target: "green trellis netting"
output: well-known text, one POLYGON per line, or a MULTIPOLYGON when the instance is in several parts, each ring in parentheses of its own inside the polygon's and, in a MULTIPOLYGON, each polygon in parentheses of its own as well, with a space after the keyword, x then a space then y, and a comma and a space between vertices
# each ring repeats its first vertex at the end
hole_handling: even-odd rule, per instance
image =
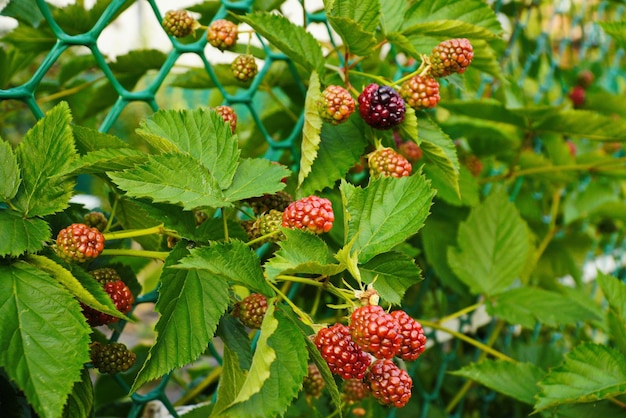
MULTIPOLYGON (((277 161, 287 150, 293 164, 299 160, 298 140, 304 123, 304 114, 294 115, 292 128, 278 139, 265 126, 261 111, 268 96, 261 88, 273 64, 281 62, 288 66, 294 82, 304 95, 306 89, 295 67, 286 56, 273 50, 260 36, 255 43, 260 45, 264 59, 260 72, 250 85, 234 89, 221 83, 214 65, 206 55, 206 39, 201 33, 194 42, 184 43, 169 36, 171 46, 162 65, 130 90, 118 79, 109 61, 98 46, 100 35, 133 1, 113 0, 104 8, 96 24, 85 33, 67 34, 55 20, 50 7, 44 0, 36 0, 39 11, 57 40, 26 82, 0 91, 0 103, 15 101, 23 102, 37 119, 44 115, 43 103, 36 97, 57 62, 68 49, 77 46, 86 47, 118 97, 98 122, 100 132, 110 132, 120 122, 122 113, 131 103, 144 102, 155 112, 175 94, 176 87, 168 86, 168 77, 182 55, 193 54, 201 61, 203 71, 218 92, 224 104, 247 109, 248 120, 254 123, 267 144, 264 157, 277 161)), ((526 1, 525 7, 510 1, 497 0, 490 3, 502 21, 507 46, 499 60, 505 73, 512 75, 521 88, 532 91, 534 102, 557 105, 566 100, 571 84, 561 76, 561 68, 588 68, 592 65, 603 66, 602 77, 596 81, 606 91, 617 93, 625 73, 620 66, 624 51, 616 47, 596 22, 621 19, 625 8, 608 1, 563 0, 554 2, 526 1)), ((417 382, 414 392, 421 400, 421 417, 429 417, 434 407, 443 408, 442 393, 445 389, 447 371, 457 369, 457 351, 460 341, 445 341, 434 332, 428 336, 439 353, 439 366, 429 387, 423 387, 417 382)), ((128 416, 133 418, 141 415, 147 403, 159 399, 173 416, 178 416, 173 403, 165 394, 171 377, 165 375, 158 385, 147 393, 130 393, 132 405, 128 416)), ((622 277, 620 242, 616 239, 602 244, 603 259, 612 273, 622 277)), ((253 0, 222 1, 217 5, 213 20, 225 17, 229 12, 242 13, 253 10, 253 0)), ((459 331, 478 326, 485 327, 484 340, 489 340, 491 323, 473 314, 455 323, 459 331)), ((305 11, 307 24, 315 24, 325 30, 329 40, 333 39, 323 12, 305 11)), ((488 95, 495 81, 484 74, 478 90, 479 97, 488 95)), ((146 0, 153 12, 152 19, 160 23, 166 10, 158 6, 156 0, 146 0)), ((206 97, 195 93, 184 96, 188 106, 206 105, 206 97)), ((486 416, 489 404, 495 394, 484 389, 478 393, 484 406, 482 416, 486 416)), ((194 388, 197 394, 215 381, 215 376, 209 375, 194 388)), ((462 417, 464 399, 459 399, 454 410, 447 413, 449 417, 462 417)), ((138 298, 136 305, 156 302, 156 291, 138 298)), ((420 315, 420 297, 405 309, 413 315, 420 315)), ((420 296, 436 284, 425 271, 426 279, 420 291, 420 296)), ((125 323, 119 323, 110 339, 117 340, 124 331, 125 323)), ((416 68, 400 65, 395 77, 399 78, 416 68)), ((512 200, 524 181, 521 177, 510 191, 512 200)), ((131 387, 120 377, 114 377, 126 394, 131 387)), ((220 364, 219 350, 212 346, 208 348, 220 364)), ((423 365, 418 362, 409 371, 416 374, 423 365)), ((541 148, 541 138, 534 138, 537 147, 541 148)), ((595 261, 598 250, 588 256, 595 261)), ((402 415, 394 410, 388 416, 402 415)), ((191 394, 184 394, 183 398, 191 398, 191 394)))

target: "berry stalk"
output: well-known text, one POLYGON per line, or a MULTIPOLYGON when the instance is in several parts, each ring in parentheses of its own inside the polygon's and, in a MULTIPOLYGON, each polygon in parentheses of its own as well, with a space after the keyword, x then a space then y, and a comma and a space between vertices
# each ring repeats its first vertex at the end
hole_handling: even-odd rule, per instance
POLYGON ((102 256, 126 256, 141 257, 161 260, 165 260, 170 253, 169 252, 141 250, 131 249, 104 249, 101 253, 102 256))
POLYGON ((120 239, 131 238, 149 235, 156 234, 161 234, 165 233, 169 235, 175 232, 168 230, 161 224, 153 227, 142 229, 127 230, 111 232, 103 233, 104 237, 107 241, 116 239, 120 239))

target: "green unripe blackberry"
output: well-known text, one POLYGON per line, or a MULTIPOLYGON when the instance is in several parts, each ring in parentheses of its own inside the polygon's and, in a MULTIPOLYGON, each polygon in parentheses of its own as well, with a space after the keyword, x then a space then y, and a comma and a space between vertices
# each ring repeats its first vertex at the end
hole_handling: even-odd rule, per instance
POLYGON ((136 360, 136 354, 130 350, 122 343, 116 342, 109 344, 103 344, 96 342, 91 344, 90 356, 92 365, 101 373, 108 374, 114 374, 126 371, 134 365, 136 360))
POLYGON ((240 81, 245 82, 252 80, 258 72, 258 67, 255 60, 253 56, 248 54, 244 54, 237 56, 231 65, 231 70, 233 75, 236 79, 240 81))

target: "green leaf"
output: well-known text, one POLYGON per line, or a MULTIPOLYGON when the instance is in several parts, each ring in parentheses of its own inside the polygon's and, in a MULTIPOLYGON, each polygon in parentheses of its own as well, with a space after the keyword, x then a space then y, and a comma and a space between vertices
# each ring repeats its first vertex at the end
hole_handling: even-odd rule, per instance
POLYGON ((130 168, 143 163, 148 159, 148 155, 140 151, 128 148, 118 148, 116 149, 104 149, 90 152, 76 160, 67 167, 67 174, 75 175, 79 174, 102 173, 108 171, 119 171, 130 168))
POLYGON ((242 416, 253 418, 257 417, 264 418, 270 416, 281 416, 301 389, 302 381, 307 372, 307 350, 305 340, 301 335, 299 329, 282 311, 283 307, 274 309, 274 305, 270 305, 266 314, 261 328, 261 332, 248 376, 232 405, 217 416, 233 417, 242 416))
POLYGON ((448 247, 447 257, 450 266, 459 279, 467 285, 473 293, 493 295, 502 292, 508 288, 522 271, 529 248, 526 225, 515 208, 504 192, 494 192, 484 202, 473 209, 466 221, 460 224, 457 239, 457 248, 448 247))
POLYGON ((88 274, 83 274, 80 281, 69 271, 49 258, 38 255, 30 255, 24 260, 31 265, 48 274, 64 286, 68 291, 82 302, 91 307, 97 310, 119 318, 128 319, 127 317, 118 311, 115 305, 109 296, 104 290, 100 284, 88 274), (90 280, 84 276, 90 276, 90 280))
POLYGON ((216 334, 224 340, 224 351, 222 369, 219 381, 217 401, 215 404, 215 410, 220 411, 232 403, 237 395, 238 390, 242 387, 252 363, 252 353, 250 340, 248 337, 247 330, 240 321, 229 315, 224 315, 221 320, 216 334))
POLYGON ((388 40, 393 32, 398 32, 402 26, 406 12, 410 6, 410 2, 387 2, 384 8, 381 8, 381 18, 380 20, 382 29, 388 40))
POLYGON ((334 125, 326 123, 322 125, 320 146, 310 174, 305 178, 300 188, 303 195, 309 195, 328 187, 332 187, 336 181, 344 177, 351 167, 358 162, 368 143, 367 138, 363 132, 363 124, 361 118, 353 115, 348 121, 338 125, 334 125))
POLYGON ((623 353, 626 353, 626 285, 620 280, 612 276, 607 275, 601 272, 598 272, 597 282, 609 304, 607 315, 608 315, 608 323, 612 338, 623 353))
POLYGON ((500 66, 500 56, 498 52, 494 50, 486 40, 482 39, 472 39, 471 43, 474 51, 474 55, 470 66, 470 70, 479 70, 491 75, 500 80, 506 80, 500 66))
POLYGON ((32 27, 21 24, 7 34, 3 36, 3 41, 11 44, 23 53, 38 53, 49 52, 54 46, 57 41, 56 37, 50 28, 46 25, 42 25, 38 27, 32 27))
POLYGON ((17 48, 10 46, 6 48, 0 48, 0 88, 5 89, 11 87, 10 83, 12 78, 21 71, 27 68, 29 64, 31 64, 36 54, 28 53, 23 53, 17 48))
POLYGON ((206 270, 213 275, 221 278, 244 286, 255 292, 258 292, 270 297, 274 295, 274 291, 265 281, 261 267, 259 258, 253 250, 240 241, 232 240, 233 241, 222 243, 213 243, 209 246, 191 249, 189 256, 183 258, 175 268, 182 269, 187 269, 206 270))
POLYGON ((289 176, 290 171, 280 164, 275 164, 268 160, 260 158, 248 158, 242 160, 238 166, 232 184, 224 191, 225 199, 230 202, 234 202, 253 197, 258 197, 264 194, 273 194, 285 187, 281 180, 289 176))
POLYGON ((406 109, 404 121, 399 125, 400 134, 401 138, 406 141, 409 140, 418 143, 420 140, 418 136, 418 121, 415 110, 407 105, 406 109))
POLYGON ((420 36, 428 36, 438 38, 472 38, 472 45, 475 50, 474 39, 494 39, 497 35, 489 29, 470 23, 457 20, 447 19, 443 19, 413 24, 402 31, 402 34, 410 39, 420 36))
POLYGON ((460 216, 449 216, 450 213, 456 214, 449 207, 445 207, 446 211, 437 211, 436 208, 442 203, 436 202, 433 207, 434 211, 427 221, 424 227, 420 232, 423 244, 424 252, 429 263, 432 267, 437 277, 443 285, 452 288, 457 293, 463 294, 467 293, 467 289, 459 280, 453 272, 450 267, 446 256, 447 248, 456 244, 456 239, 458 228, 460 221, 460 216))
POLYGON ((366 56, 370 54, 377 43, 377 41, 372 32, 366 30, 357 22, 349 18, 331 15, 327 15, 327 20, 335 31, 342 39, 345 47, 352 54, 366 56))
POLYGON ((42 249, 45 242, 50 240, 51 236, 50 228, 47 222, 37 218, 26 219, 22 217, 17 213, 12 211, 0 209, 0 257, 9 256, 16 257, 26 253, 34 253, 42 249))
POLYGON ((9 0, 8 4, 0 11, 0 15, 14 18, 21 22, 27 23, 31 26, 35 26, 44 18, 37 6, 36 0, 9 0))
POLYGON ((420 131, 419 136, 421 140, 419 145, 428 161, 437 167, 443 176, 439 178, 460 195, 459 182, 459 164, 455 146, 451 138, 441 130, 439 126, 429 118, 427 117, 419 119, 420 127, 420 131))
POLYGON ((290 22, 285 16, 264 12, 257 12, 244 16, 237 16, 240 20, 249 25, 260 35, 266 38, 269 42, 275 46, 296 63, 302 66, 309 71, 316 71, 320 74, 324 73, 324 59, 321 48, 317 40, 302 27, 290 22))
POLYGON ((592 111, 582 110, 562 110, 561 112, 555 113, 549 112, 538 117, 533 121, 532 128, 538 132, 551 132, 574 137, 582 137, 590 140, 605 141, 625 141, 623 133, 626 129, 626 121, 597 113, 592 111))
MULTIPOLYGON (((404 30, 410 30, 411 27, 417 24, 427 22, 435 22, 443 20, 456 20, 484 28, 496 34, 500 33, 502 29, 494 11, 489 7, 487 3, 480 0, 424 0, 415 3, 406 13, 405 18, 404 30)), ((455 37, 442 33, 442 37, 447 38, 455 37)))
POLYGON ((213 336, 220 318, 228 306, 228 283, 219 276, 205 270, 193 269, 187 270, 170 268, 189 253, 182 240, 172 251, 166 260, 160 282, 159 296, 154 309, 161 314, 155 328, 157 335, 155 343, 151 348, 148 357, 133 384, 133 391, 145 383, 197 359, 206 349, 213 336))
POLYGON ((626 21, 622 21, 604 22, 597 22, 601 26, 605 33, 612 37, 621 48, 626 48, 626 21))
POLYGON ((452 206, 474 206, 480 203, 480 193, 478 181, 464 165, 460 167, 459 175, 458 190, 450 183, 449 179, 442 171, 439 166, 432 164, 426 164, 424 167, 424 173, 431 180, 433 189, 437 190, 437 198, 442 199, 452 206))
POLYGON ((534 411, 537 412, 563 404, 592 402, 617 396, 626 393, 626 360, 623 354, 617 350, 606 345, 593 343, 582 343, 566 354, 563 363, 549 372, 539 383, 541 390, 537 396, 537 400, 534 411))
POLYGON ((76 152, 70 125, 71 119, 70 110, 66 102, 62 102, 53 108, 32 128, 28 131, 16 150, 18 164, 21 169, 22 179, 18 192, 14 199, 13 204, 25 217, 44 216, 63 210, 67 207, 74 187, 74 181, 57 175, 66 171, 69 165, 76 156, 76 152))
POLYGON ((279 242, 280 249, 274 253, 274 257, 267 261, 264 266, 268 279, 274 281, 279 274, 289 274, 296 273, 326 275, 331 276, 345 270, 345 266, 334 263, 329 251, 328 247, 324 241, 316 235, 299 230, 283 229, 286 239, 279 242), (301 250, 306 247, 306 251, 301 250))
POLYGON ((320 134, 322 126, 322 120, 319 114, 318 107, 318 103, 321 98, 320 85, 319 77, 317 71, 312 71, 310 78, 305 101, 304 116, 304 123, 302 136, 300 167, 298 178, 298 186, 300 186, 306 177, 310 174, 313 163, 316 158, 321 138, 320 134))
POLYGON ((381 11, 381 5, 379 0, 334 0, 330 5, 330 10, 328 10, 328 3, 327 6, 327 15, 331 15, 337 17, 349 19, 358 24, 368 33, 373 33, 378 27, 380 23, 381 11))
POLYGON ((474 118, 496 122, 510 124, 522 128, 526 128, 527 122, 523 116, 508 109, 499 101, 495 99, 486 98, 478 100, 448 101, 442 101, 439 105, 457 114, 465 115, 474 118))
POLYGON ((90 375, 87 368, 83 368, 81 374, 81 380, 76 382, 68 398, 63 411, 63 418, 93 417, 94 413, 94 390, 90 375))
POLYGON ((561 293, 534 287, 522 287, 503 292, 492 299, 488 310, 490 314, 505 320, 512 324, 519 324, 529 329, 533 329, 537 322, 552 327, 557 327, 563 325, 574 325, 580 321, 587 321, 599 319, 592 310, 561 293))
POLYGON ((87 153, 108 149, 130 149, 131 147, 127 143, 115 136, 98 131, 94 129, 73 124, 72 123, 71 127, 78 152, 82 155, 89 154, 87 153))
POLYGON ((89 336, 91 329, 87 324, 77 301, 58 283, 45 273, 22 261, 18 261, 10 265, 0 265, 0 318, 0 366, 24 393, 38 415, 44 418, 55 418, 62 415, 63 407, 75 383, 80 380, 84 363, 89 361, 89 336))
POLYGON ((171 145, 181 152, 192 156, 206 167, 218 183, 221 189, 229 188, 235 174, 239 152, 237 145, 237 137, 233 135, 229 124, 212 109, 204 108, 198 108, 194 110, 159 110, 143 123, 136 132, 150 142, 157 145, 166 141, 170 143, 162 150, 167 153, 171 151, 171 145), (155 136, 159 141, 155 142, 155 136))
POLYGON ((411 258, 404 254, 396 251, 384 253, 378 255, 359 267, 362 279, 365 284, 373 283, 373 286, 377 291, 381 298, 392 304, 401 305, 402 299, 407 289, 422 280, 420 269, 411 258))
POLYGON ((411 176, 399 178, 389 177, 382 177, 371 180, 369 185, 364 189, 353 186, 343 181, 341 185, 341 189, 347 214, 347 234, 345 242, 355 239, 353 249, 358 252, 359 262, 365 263, 378 254, 388 251, 416 233, 422 227, 425 220, 428 215, 434 194, 429 183, 421 173, 415 173, 411 176))
POLYGON ((540 368, 531 363, 514 363, 502 360, 484 360, 477 363, 472 363, 456 371, 450 373, 454 375, 462 376, 475 381, 491 389, 522 402, 532 405, 534 404, 534 397, 539 390, 537 383, 545 376, 546 372, 540 368))
POLYGON ((621 202, 619 195, 619 187, 612 182, 601 178, 590 183, 583 190, 573 190, 565 196, 563 204, 563 221, 566 225, 580 219, 587 219, 605 204, 621 202))
POLYGON ((147 163, 119 172, 112 172, 107 174, 122 190, 126 191, 128 196, 137 197, 147 197, 156 202, 178 204, 188 211, 201 207, 222 207, 231 205, 225 199, 217 181, 194 157, 184 154, 174 153, 149 156, 147 163))

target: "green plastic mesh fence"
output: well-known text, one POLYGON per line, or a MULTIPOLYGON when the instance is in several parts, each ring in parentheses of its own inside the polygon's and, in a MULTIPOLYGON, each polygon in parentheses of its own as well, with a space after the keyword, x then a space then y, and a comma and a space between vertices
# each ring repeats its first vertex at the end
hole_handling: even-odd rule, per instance
MULTIPOLYGON (((295 67, 286 56, 273 50, 261 37, 256 38, 265 61, 257 77, 246 87, 225 86, 220 80, 218 69, 206 56, 206 37, 201 35, 192 43, 184 43, 170 36, 171 47, 158 67, 138 84, 128 83, 117 76, 114 68, 98 46, 99 36, 134 1, 113 0, 99 10, 100 15, 95 25, 82 33, 67 33, 56 21, 49 5, 43 0, 35 0, 38 8, 54 38, 50 50, 25 83, 0 91, 0 103, 23 102, 37 119, 43 116, 42 104, 37 98, 38 92, 46 89, 47 78, 62 55, 69 49, 77 46, 86 47, 114 91, 112 102, 99 122, 99 131, 106 132, 113 130, 125 109, 135 102, 146 103, 154 112, 160 107, 158 103, 174 97, 194 77, 204 77, 204 83, 215 86, 210 97, 200 91, 184 90, 183 100, 189 107, 206 104, 206 100, 220 101, 224 104, 247 109, 249 122, 255 123, 266 145, 263 149, 265 158, 278 160, 286 150, 294 167, 299 158, 298 140, 304 121, 304 114, 294 115, 290 131, 277 135, 267 128, 260 112, 269 100, 280 100, 261 88, 265 78, 272 76, 271 69, 274 64, 285 65, 290 69, 292 86, 304 94, 306 90, 295 67), (173 88, 166 80, 183 54, 195 55, 202 66, 177 78, 173 88)), ((567 78, 567 69, 601 66, 605 69, 598 83, 607 91, 616 92, 625 74, 620 64, 624 52, 603 34, 596 22, 604 20, 620 20, 624 10, 623 6, 610 5, 610 1, 596 1, 518 2, 498 0, 491 2, 505 29, 506 46, 499 60, 506 72, 516 80, 520 88, 532 91, 535 103, 560 104, 566 99, 571 84, 567 78)), ((428 365, 417 362, 409 369, 412 375, 423 374, 430 376, 428 381, 416 380, 415 392, 421 399, 421 417, 432 417, 435 409, 445 408, 442 399, 450 378, 445 372, 460 368, 458 353, 461 343, 458 339, 450 341, 433 332, 429 336, 439 356, 438 370, 428 370, 428 365)), ((171 377, 165 375, 158 385, 146 393, 129 393, 132 404, 128 417, 140 417, 149 401, 160 400, 174 417, 179 415, 166 393, 171 377)), ((465 402, 480 402, 483 417, 494 416, 488 409, 496 394, 485 389, 476 389, 451 404, 446 411, 448 417, 463 417, 465 402)), ((453 323, 459 332, 479 329, 484 342, 489 340, 494 324, 487 317, 475 313, 453 323)), ((620 243, 616 238, 600 244, 600 251, 605 255, 603 268, 613 270, 622 277, 620 243)), ((229 12, 237 13, 250 12, 253 7, 253 0, 230 1, 222 0, 214 5, 213 19, 223 18, 229 12)), ((432 290, 435 285, 430 272, 425 272, 426 279, 412 305, 406 307, 407 312, 419 317, 422 303, 421 295, 432 290)), ((318 25, 333 39, 323 12, 306 10, 306 23, 318 25)), ((481 80, 478 97, 488 97, 497 81, 484 74, 481 80)), ((155 0, 148 0, 155 22, 161 22, 165 11, 158 6, 155 0)), ((199 393, 215 381, 216 376, 210 375, 196 384, 195 393, 199 393)), ((153 292, 138 299, 136 305, 155 302, 157 294, 153 292)), ((512 201, 525 181, 521 177, 509 191, 512 201)), ((125 323, 118 323, 110 340, 116 341, 124 331, 125 323)), ((117 385, 127 394, 131 388, 122 377, 116 376, 117 385)), ((414 70, 414 66, 406 65, 396 75, 397 79, 414 70)), ((221 363, 219 350, 210 346, 216 362, 221 363)), ((541 138, 532 138, 538 152, 542 146, 541 138)), ((510 343, 515 329, 503 333, 510 343)), ((589 254, 589 261, 597 259, 597 250, 589 254)), ((388 416, 402 416, 402 412, 394 410, 388 416)), ((179 403, 194 395, 187 393, 179 403)), ((552 338, 558 344, 558 333, 552 338)), ((299 288, 293 287, 290 292, 297 292, 299 288)), ((483 193, 490 193, 487 185, 483 193)), ((453 299, 447 302, 454 305, 453 299)))

